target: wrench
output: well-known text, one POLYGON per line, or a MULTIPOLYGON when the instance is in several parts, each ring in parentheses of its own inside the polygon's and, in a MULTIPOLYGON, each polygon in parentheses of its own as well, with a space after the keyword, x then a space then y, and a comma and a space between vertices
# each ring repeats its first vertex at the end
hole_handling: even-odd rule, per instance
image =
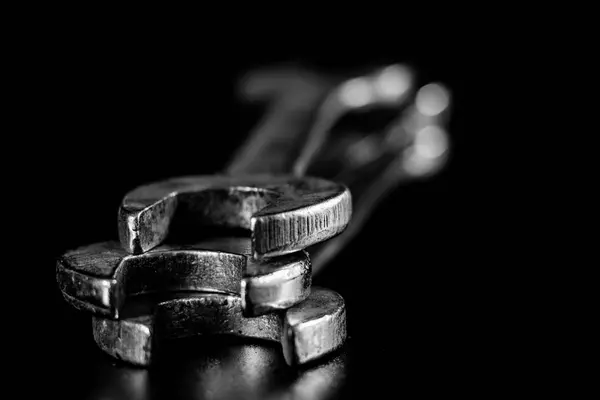
POLYGON ((306 362, 336 349, 345 340, 345 313, 334 312, 314 334, 318 338, 310 339, 307 334, 327 312, 328 306, 335 306, 339 295, 327 297, 327 291, 316 291, 310 298, 310 264, 307 253, 299 250, 313 243, 333 237, 345 228, 351 216, 351 200, 349 191, 344 187, 322 179, 263 176, 241 177, 213 176, 209 177, 184 177, 137 188, 125 197, 120 212, 121 231, 130 247, 125 249, 114 243, 97 244, 68 253, 58 263, 57 276, 65 297, 72 305, 95 312, 93 326, 98 345, 111 355, 133 363, 142 364, 149 362, 149 355, 138 349, 147 348, 155 317, 151 314, 131 319, 121 313, 127 296, 176 289, 221 292, 212 296, 187 293, 178 299, 159 303, 156 310, 164 310, 175 304, 197 304, 168 315, 169 327, 191 322, 195 328, 187 330, 187 335, 202 333, 237 333, 252 337, 262 337, 273 329, 255 331, 254 326, 264 327, 263 321, 271 321, 276 315, 273 310, 288 309, 290 320, 280 321, 284 328, 275 330, 282 343, 289 365, 306 362), (231 254, 162 245, 175 220, 176 211, 194 225, 251 228, 252 235, 244 259, 247 265, 246 276, 240 280, 240 257, 231 254), (208 317, 209 326, 201 310, 220 309, 222 320, 208 317), (256 249, 276 249, 278 257, 267 258, 256 249), (231 322, 237 330, 213 330, 231 322), (312 349, 308 348, 315 340, 324 342, 312 349), (239 297, 231 293, 239 282, 239 297), (311 321, 307 329, 302 321, 307 318, 311 321), (128 253, 147 250, 141 254, 128 253), (247 314, 257 318, 244 318, 247 314), (313 318, 311 312, 319 315, 313 318))
POLYGON ((117 242, 105 242, 82 247, 67 253, 60 258, 57 264, 57 281, 65 299, 76 308, 111 318, 118 319, 128 297, 141 294, 168 291, 208 291, 241 295, 242 308, 245 316, 258 316, 272 311, 286 309, 304 300, 310 294, 311 266, 307 252, 301 251, 264 261, 252 259, 250 239, 241 237, 223 237, 204 240, 192 246, 176 246, 164 245, 141 255, 131 255, 125 252, 117 242))
POLYGON ((186 225, 232 227, 250 229, 254 258, 272 257, 294 252, 337 235, 347 227, 352 214, 351 192, 343 185, 317 178, 259 175, 241 177, 221 176, 208 176, 181 177, 138 187, 125 196, 119 210, 119 233, 122 246, 128 253, 139 254, 147 251, 164 242, 175 219, 186 225))
POLYGON ((94 339, 102 350, 114 357, 133 364, 144 366, 151 363, 157 340, 184 338, 201 334, 228 334, 280 342, 286 362, 290 365, 300 365, 319 358, 340 348, 346 339, 346 312, 343 298, 334 291, 314 286, 306 300, 282 312, 276 312, 253 318, 244 318, 242 311, 242 302, 240 296, 217 293, 169 293, 166 300, 150 301, 150 307, 144 304, 133 304, 143 309, 117 320, 94 315, 93 320, 94 339))

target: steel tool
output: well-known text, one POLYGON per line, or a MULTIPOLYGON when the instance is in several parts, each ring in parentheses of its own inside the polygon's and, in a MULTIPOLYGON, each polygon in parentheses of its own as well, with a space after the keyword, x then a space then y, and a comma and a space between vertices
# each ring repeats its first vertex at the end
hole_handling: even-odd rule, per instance
POLYGON ((291 364, 304 363, 339 348, 345 339, 345 314, 341 297, 322 289, 311 292, 310 260, 303 248, 335 236, 348 225, 351 215, 351 199, 349 191, 342 185, 316 178, 254 175, 242 177, 216 176, 182 177, 140 187, 127 194, 119 211, 120 244, 108 242, 77 249, 62 256, 57 265, 57 278, 65 299, 76 307, 94 312, 94 336, 99 346, 109 354, 134 364, 146 365, 149 361, 155 323, 167 328, 160 337, 176 337, 215 333, 281 340, 287 362, 291 364), (213 226, 229 228, 245 228, 250 230, 251 238, 216 238, 190 246, 162 244, 174 230, 195 230, 207 234, 213 226), (188 290, 176 298, 155 302, 154 311, 130 317, 125 310, 127 299, 139 294, 158 293, 170 296, 177 290, 188 290))
POLYGON ((57 280, 65 299, 76 308, 118 319, 128 297, 141 294, 174 291, 208 291, 240 295, 242 308, 245 316, 255 316, 265 314, 271 311, 286 309, 304 300, 310 294, 311 266, 307 252, 301 251, 263 261, 252 259, 250 238, 238 237, 221 237, 204 240, 192 246, 179 246, 163 245, 141 255, 131 255, 124 251, 118 242, 105 242, 82 247, 67 253, 60 258, 57 265, 57 280))
POLYGON ((200 176, 176 178, 139 187, 126 195, 119 210, 119 231, 121 244, 128 253, 140 254, 153 248, 164 241, 178 213, 178 222, 185 224, 189 231, 191 225, 210 226, 245 228, 251 231, 254 258, 271 257, 294 252, 330 238, 344 230, 350 220, 352 212, 351 194, 344 185, 317 178, 261 175, 235 176, 218 176, 200 176))
POLYGON ((98 316, 93 316, 93 329, 95 341, 102 350, 114 357, 138 365, 148 365, 152 359, 153 350, 157 344, 155 335, 163 340, 181 338, 205 334, 227 334, 281 342, 285 360, 290 365, 303 364, 329 353, 342 346, 346 338, 346 314, 343 298, 338 294, 328 289, 313 287, 309 296, 306 300, 282 312, 276 312, 252 318, 244 318, 242 311, 242 301, 239 296, 215 293, 170 293, 161 300, 153 300, 148 304, 132 304, 133 311, 117 320, 98 316))

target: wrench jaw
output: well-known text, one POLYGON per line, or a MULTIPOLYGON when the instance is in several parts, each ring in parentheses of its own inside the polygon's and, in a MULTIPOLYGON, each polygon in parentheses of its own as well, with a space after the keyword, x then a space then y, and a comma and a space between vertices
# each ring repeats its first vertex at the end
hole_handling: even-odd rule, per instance
POLYGON ((78 310, 91 312, 97 314, 117 317, 120 301, 123 297, 122 288, 116 279, 110 278, 100 278, 93 276, 71 269, 64 258, 57 261, 56 274, 57 281, 62 294, 66 301, 78 310))
POLYGON ((155 314, 155 323, 158 328, 158 337, 169 340, 204 335, 233 335, 256 339, 261 339, 273 341, 278 341, 280 337, 282 318, 280 313, 273 313, 253 318, 245 318, 243 315, 241 297, 237 295, 229 295, 217 293, 195 293, 193 294, 185 294, 180 298, 161 302, 157 307, 155 314))
POLYGON ((119 316, 119 310, 116 308, 108 308, 100 306, 95 305, 72 296, 63 291, 62 294, 65 301, 76 309, 80 311, 89 312, 95 315, 105 315, 103 316, 118 318, 119 316))
POLYGON ((343 185, 321 179, 307 177, 297 178, 288 176, 270 177, 260 175, 241 177, 217 176, 210 177, 202 176, 181 178, 159 182, 138 188, 124 197, 119 212, 119 235, 122 246, 128 253, 139 254, 148 251, 162 243, 170 232, 172 222, 185 221, 185 225, 193 225, 196 230, 211 226, 250 229, 256 258, 272 257, 294 252, 339 234, 346 226, 351 216, 351 198, 349 190, 343 185), (178 191, 166 190, 177 187, 178 191))
POLYGON ((265 206, 270 201, 272 196, 277 197, 278 193, 265 187, 271 183, 267 176, 259 176, 240 178, 221 176, 189 176, 170 179, 138 187, 131 191, 123 198, 119 211, 119 239, 124 249, 131 254, 140 254, 150 250, 159 245, 166 239, 172 227, 172 222, 179 223, 187 228, 191 225, 204 226, 230 227, 249 229, 251 215, 265 206))
MULTIPOLYGON (((242 315, 241 297, 218 293, 171 293, 168 300, 158 301, 153 310, 142 312, 142 315, 119 319, 112 319, 94 315, 92 323, 94 339, 101 350, 113 357, 127 363, 139 366, 149 366, 159 350, 161 341, 205 335, 231 335, 262 340, 279 341, 281 334, 282 314, 273 313, 259 317, 246 319, 242 315)), ((148 308, 143 303, 140 308, 148 308)))
POLYGON ((154 248, 163 242, 169 231, 169 226, 173 216, 177 207, 177 198, 174 194, 169 196, 142 209, 121 207, 118 214, 119 226, 119 239, 123 248, 130 254, 142 254, 154 248))
POLYGON ((101 350, 114 358, 134 365, 143 367, 150 365, 152 356, 154 323, 152 316, 144 316, 129 320, 120 320, 104 318, 97 316, 93 316, 92 320, 93 336, 96 343, 101 350))
POLYGON ((203 290, 226 293, 239 293, 247 259, 245 255, 210 250, 184 249, 173 250, 168 246, 163 246, 142 255, 129 255, 121 249, 121 258, 115 258, 116 252, 106 252, 115 246, 109 242, 87 246, 70 252, 57 261, 56 274, 58 285, 66 300, 78 309, 113 318, 118 318, 128 296, 169 291, 186 290, 196 291, 203 290))
POLYGON ((284 350, 284 355, 289 365, 305 364, 320 358, 335 351, 344 345, 347 335, 346 312, 343 298, 337 292, 314 286, 311 291, 311 296, 305 301, 287 310, 284 321, 282 343, 284 350))
POLYGON ((121 249, 121 258, 114 258, 115 252, 105 252, 115 245, 110 243, 97 244, 78 249, 63 256, 57 264, 57 279, 59 286, 67 301, 77 308, 111 318, 118 318, 128 297, 142 294, 163 293, 174 291, 212 292, 239 295, 243 293, 244 316, 259 316, 291 306, 303 300, 310 294, 311 266, 309 255, 304 251, 298 252, 261 262, 251 259, 250 238, 230 237, 217 240, 210 240, 185 248, 164 245, 141 255, 129 255, 121 249), (98 265, 112 266, 101 270, 103 277, 94 276, 92 272, 99 274, 98 265))
POLYGON ((304 194, 301 199, 294 201, 285 200, 265 208, 253 216, 251 221, 252 239, 254 251, 253 257, 259 260, 283 255, 302 250, 310 246, 327 240, 340 234, 348 225, 352 216, 352 200, 350 192, 347 188, 340 186, 340 191, 334 194, 329 191, 326 195, 304 194))
POLYGON ((124 259, 122 267, 117 270, 115 276, 123 292, 122 298, 141 294, 164 293, 174 291, 207 291, 223 293, 239 293, 240 285, 246 265, 246 256, 239 254, 193 248, 174 248, 164 245, 142 255, 128 256, 124 259))
POLYGON ((141 366, 148 366, 156 355, 162 341, 208 335, 231 335, 254 339, 280 342, 286 363, 291 366, 301 365, 318 359, 340 348, 346 339, 346 315, 343 300, 340 295, 328 289, 314 288, 310 296, 303 302, 284 311, 275 312, 247 319, 244 315, 241 296, 218 293, 172 293, 161 301, 150 303, 150 309, 144 304, 132 305, 143 310, 130 317, 126 316, 118 320, 97 316, 93 317, 93 328, 94 338, 100 349, 112 356, 128 363, 141 366))
POLYGON ((244 317, 254 317, 264 315, 268 313, 285 310, 305 300, 310 294, 312 279, 312 269, 309 256, 303 251, 286 256, 282 256, 271 266, 249 260, 246 275, 241 283, 241 298, 244 317), (285 265, 284 261, 289 259, 295 260, 285 265))

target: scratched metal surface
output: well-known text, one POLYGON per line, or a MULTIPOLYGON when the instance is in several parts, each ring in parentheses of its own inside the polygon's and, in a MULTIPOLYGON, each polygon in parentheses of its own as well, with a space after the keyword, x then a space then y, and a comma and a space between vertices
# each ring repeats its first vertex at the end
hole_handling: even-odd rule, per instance
POLYGON ((252 257, 251 238, 233 236, 209 239, 185 246, 162 245, 146 253, 138 255, 130 255, 116 243, 110 242, 90 245, 68 252, 57 261, 57 282, 67 302, 79 309, 114 318, 118 317, 128 297, 142 294, 169 291, 197 291, 241 294, 245 315, 261 315, 273 310, 284 309, 301 301, 309 295, 311 280, 311 262, 306 252, 302 251, 282 256, 272 260, 257 261, 252 257), (105 266, 101 271, 98 266, 105 266))
POLYGON ((151 249, 165 240, 174 220, 184 221, 188 231, 200 230, 204 226, 220 226, 230 228, 244 228, 251 231, 255 257, 269 257, 286 254, 300 250, 336 235, 345 229, 352 216, 351 194, 344 185, 318 178, 286 176, 285 170, 277 177, 261 175, 251 176, 235 175, 194 176, 175 178, 138 187, 126 195, 119 210, 119 232, 122 245, 128 252, 138 254, 151 249))
POLYGON ((286 309, 259 316, 244 317, 241 296, 221 293, 186 292, 162 294, 154 298, 145 295, 133 298, 118 320, 97 315, 93 317, 93 336, 100 349, 119 360, 144 367, 154 361, 162 343, 168 340, 216 334, 221 335, 225 334, 280 342, 285 360, 292 367, 318 359, 340 348, 347 338, 345 306, 342 296, 328 289, 313 286, 307 299, 286 309))

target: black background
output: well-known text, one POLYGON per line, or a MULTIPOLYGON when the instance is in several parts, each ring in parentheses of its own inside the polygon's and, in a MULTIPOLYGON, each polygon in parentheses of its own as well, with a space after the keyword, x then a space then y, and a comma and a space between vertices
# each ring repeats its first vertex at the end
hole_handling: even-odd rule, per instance
POLYGON ((505 344, 490 335, 500 328, 490 322, 491 306, 481 300, 493 286, 493 275, 482 270, 475 246, 481 238, 471 225, 478 203, 471 186, 478 183, 465 163, 469 137, 469 89, 485 61, 479 58, 477 46, 441 32, 431 38, 393 30, 365 35, 288 36, 271 32, 249 34, 246 30, 231 32, 235 39, 225 40, 228 35, 210 30, 196 36, 140 32, 113 33, 109 27, 85 30, 85 23, 75 28, 55 27, 48 36, 38 35, 30 68, 37 86, 31 95, 38 111, 26 121, 35 120, 35 158, 44 188, 44 201, 48 211, 34 218, 43 221, 43 251, 39 251, 42 289, 32 302, 45 299, 36 319, 42 327, 26 345, 38 361, 30 376, 36 376, 36 370, 52 383, 26 389, 51 391, 62 397, 86 397, 102 386, 103 374, 110 374, 111 362, 94 347, 88 316, 72 311, 64 302, 55 286, 54 260, 65 251, 89 243, 116 239, 116 211, 123 194, 136 185, 177 175, 214 173, 223 168, 261 113, 238 101, 235 89, 237 78, 249 69, 281 62, 298 62, 324 72, 340 72, 393 62, 406 62, 417 70, 421 84, 437 79, 451 88, 454 104, 450 130, 454 153, 448 167, 434 179, 399 188, 379 207, 356 240, 315 282, 340 292, 347 301, 350 339, 347 348, 349 376, 340 395, 403 393, 443 394, 452 391, 477 391, 476 386, 498 376, 489 369, 505 344))

